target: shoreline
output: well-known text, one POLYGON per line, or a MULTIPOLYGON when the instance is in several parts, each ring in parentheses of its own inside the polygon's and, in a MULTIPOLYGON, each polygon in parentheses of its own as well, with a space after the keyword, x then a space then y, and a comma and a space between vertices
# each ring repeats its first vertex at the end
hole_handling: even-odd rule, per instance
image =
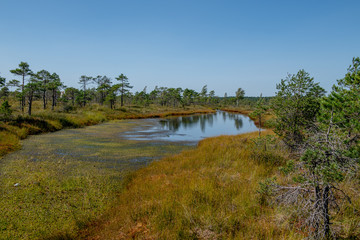
MULTIPOLYGON (((25 160, 26 156, 15 161, 3 161, 6 165, 8 174, 4 189, 7 193, 7 199, 16 199, 22 195, 34 196, 38 204, 33 209, 40 213, 44 209, 61 204, 72 210, 81 223, 82 227, 68 228, 61 221, 66 218, 60 218, 63 216, 67 216, 68 212, 56 212, 57 206, 45 224, 55 224, 55 218, 59 217, 56 221, 59 225, 59 232, 54 234, 61 236, 67 232, 75 238, 79 234, 93 224, 98 224, 99 220, 103 219, 107 220, 107 214, 111 212, 113 208, 120 201, 119 196, 123 194, 127 191, 128 184, 133 184, 132 176, 138 176, 142 172, 152 168, 157 161, 162 165, 166 159, 175 157, 180 154, 186 154, 190 151, 203 148, 204 142, 208 142, 217 139, 217 137, 212 137, 200 141, 194 148, 182 150, 181 152, 174 152, 134 171, 124 171, 124 174, 117 171, 107 170, 106 174, 101 168, 97 168, 98 164, 92 162, 86 163, 79 161, 68 161, 66 160, 53 162, 25 160), (17 192, 10 191, 14 188, 14 183, 20 183, 22 187, 18 187, 17 192), (84 208, 84 203, 91 204, 98 207, 91 210, 90 206, 84 208), (70 192, 76 188, 77 193, 70 192), (116 180, 121 176, 121 182, 116 180), (74 171, 73 176, 70 171, 74 171), (51 198, 51 202, 46 201, 51 198), (55 178, 59 180, 52 181, 55 178), (78 218, 84 215, 86 217, 78 218), (102 216, 98 219, 96 216, 102 216), (31 169, 30 173, 27 169, 31 169)), ((206 113, 214 112, 214 110, 203 110, 199 111, 187 111, 187 114, 206 113)), ((162 116, 183 115, 183 112, 162 113, 162 116)), ((7 209, 8 216, 11 217, 14 210, 11 205, 7 209)), ((115 151, 121 155, 120 148, 115 151)), ((227 147, 219 147, 222 148, 227 151, 227 147)), ((39 219, 40 227, 43 223, 39 219)), ((223 139, 227 139, 227 136, 222 136, 223 139)), ((21 206, 21 201, 16 206, 21 206)), ((9 234, 13 234, 10 229, 9 234)), ((3 206, 7 206, 5 202, 3 206)))
POLYGON ((173 116, 204 114, 214 113, 217 110, 209 109, 197 109, 193 110, 168 111, 155 113, 145 113, 145 114, 133 112, 120 112, 120 114, 115 112, 102 114, 101 119, 93 119, 90 117, 85 117, 85 121, 76 124, 76 117, 80 118, 84 117, 83 114, 75 114, 75 119, 70 119, 74 117, 69 114, 61 114, 66 116, 59 117, 55 114, 41 118, 37 116, 26 116, 24 117, 20 115, 10 121, 16 121, 20 118, 22 122, 16 125, 10 124, 6 124, 6 122, 0 122, 0 134, 8 135, 8 139, 6 139, 6 135, 0 142, 0 159, 6 155, 21 149, 21 145, 20 140, 24 140, 29 136, 49 133, 59 131, 65 129, 73 129, 96 125, 105 122, 113 120, 141 119, 162 118, 173 116), (13 143, 5 143, 9 138, 13 143), (41 127, 36 126, 41 124, 41 127), (55 120, 51 119, 52 116, 55 120), (30 121, 33 125, 29 124, 30 121))
POLYGON ((273 117, 270 113, 266 114, 263 115, 262 123, 260 127, 259 120, 260 119, 252 117, 251 114, 254 111, 252 110, 234 109, 225 108, 221 108, 220 110, 232 113, 237 113, 242 114, 247 116, 251 119, 258 128, 267 129, 271 129, 271 126, 268 126, 267 122, 272 119, 273 119, 273 117))

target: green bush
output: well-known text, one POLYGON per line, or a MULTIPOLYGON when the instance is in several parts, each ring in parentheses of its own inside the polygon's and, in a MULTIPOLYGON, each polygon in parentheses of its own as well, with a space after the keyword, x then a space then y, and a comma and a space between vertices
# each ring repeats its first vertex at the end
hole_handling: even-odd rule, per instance
POLYGON ((10 105, 8 101, 6 100, 5 100, 0 107, 0 117, 2 117, 6 119, 10 118, 11 114, 12 114, 12 110, 10 105))

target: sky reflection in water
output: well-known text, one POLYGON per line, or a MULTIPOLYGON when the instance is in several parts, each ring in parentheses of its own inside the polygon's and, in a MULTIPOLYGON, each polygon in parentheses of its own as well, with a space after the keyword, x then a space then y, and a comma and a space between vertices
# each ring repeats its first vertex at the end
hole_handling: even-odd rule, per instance
POLYGON ((141 129, 126 136, 128 138, 136 140, 156 140, 179 141, 198 141, 204 138, 222 135, 234 135, 248 132, 257 131, 258 129, 252 120, 246 116, 238 114, 219 111, 213 114, 208 114, 177 117, 173 117, 159 120, 155 120, 156 122, 153 126, 146 129, 141 129))

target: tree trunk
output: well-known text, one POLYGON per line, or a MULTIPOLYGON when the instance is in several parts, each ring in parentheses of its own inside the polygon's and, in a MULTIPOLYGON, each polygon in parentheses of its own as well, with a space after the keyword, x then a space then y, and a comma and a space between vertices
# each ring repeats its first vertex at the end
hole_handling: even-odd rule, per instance
POLYGON ((121 108, 123 105, 123 92, 121 95, 121 108))
POLYGON ((32 93, 28 98, 28 114, 31 115, 32 109, 32 93))
POLYGON ((24 113, 25 100, 24 93, 24 82, 25 76, 23 73, 22 84, 22 92, 21 107, 22 113, 24 113))
MULTIPOLYGON (((321 200, 320 186, 319 188, 318 184, 315 188, 315 211, 318 212, 319 212, 319 204, 321 200)), ((318 219, 315 219, 314 226, 315 238, 318 238, 319 228, 320 223, 319 223, 318 219)))
POLYGON ((261 116, 259 113, 259 137, 261 137, 261 116))
POLYGON ((55 94, 56 94, 55 90, 53 90, 52 99, 52 110, 54 110, 55 104, 55 96, 56 98, 55 94))
POLYGON ((43 91, 43 109, 46 109, 46 91, 43 91))
POLYGON ((324 235, 325 239, 329 239, 330 237, 330 224, 329 207, 329 194, 330 188, 327 184, 324 189, 323 196, 323 208, 324 226, 324 235))
POLYGON ((83 107, 85 107, 86 103, 86 83, 84 80, 83 85, 83 107))

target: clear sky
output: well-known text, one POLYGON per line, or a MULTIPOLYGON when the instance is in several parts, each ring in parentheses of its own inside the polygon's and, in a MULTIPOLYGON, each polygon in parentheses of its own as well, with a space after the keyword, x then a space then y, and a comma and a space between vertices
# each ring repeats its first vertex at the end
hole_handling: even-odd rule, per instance
POLYGON ((295 73, 300 69, 306 69, 328 92, 336 80, 343 77, 353 57, 360 56, 360 29, 359 22, 360 0, 335 1, 309 0, 264 1, 218 0, 100 0, 96 1, 86 0, 0 0, 0 75, 9 79, 17 78, 8 72, 17 67, 21 60, 28 62, 33 71, 45 70, 58 73, 67 86, 79 87, 77 83, 81 75, 95 76, 106 75, 113 79, 121 73, 127 74, 134 91, 141 91, 146 85, 150 91, 156 86, 191 88, 200 91, 205 84, 219 96, 223 96, 225 92, 232 96, 238 87, 244 88, 247 96, 256 96, 262 93, 266 96, 274 95, 276 91, 276 84, 289 73, 295 73))

